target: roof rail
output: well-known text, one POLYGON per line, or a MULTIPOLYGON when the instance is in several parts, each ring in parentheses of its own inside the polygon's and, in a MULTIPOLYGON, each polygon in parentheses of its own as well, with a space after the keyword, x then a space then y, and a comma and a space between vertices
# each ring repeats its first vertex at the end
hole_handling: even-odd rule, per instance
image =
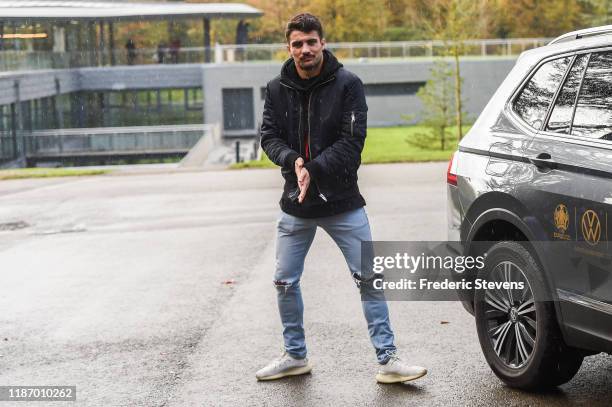
POLYGON ((605 26, 596 27, 570 32, 562 35, 550 41, 548 45, 579 39, 589 37, 608 34, 612 34, 612 25, 607 25, 605 26))

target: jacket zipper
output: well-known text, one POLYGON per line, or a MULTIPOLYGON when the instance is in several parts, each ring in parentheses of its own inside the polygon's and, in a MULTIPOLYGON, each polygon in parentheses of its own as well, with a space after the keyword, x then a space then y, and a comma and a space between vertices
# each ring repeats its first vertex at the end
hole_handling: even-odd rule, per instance
MULTIPOLYGON (((309 95, 308 102, 307 119, 308 129, 308 150, 312 156, 312 149, 310 145, 310 139, 311 139, 310 135, 311 131, 310 124, 310 109, 312 96, 317 88, 335 79, 335 76, 332 77, 325 81, 320 83, 314 87, 311 91, 309 95)), ((317 189, 318 195, 324 202, 328 201, 325 195, 321 191, 317 183, 313 182, 317 189)))
MULTIPOLYGON (((334 75, 327 80, 316 85, 311 91, 309 95, 308 102, 307 116, 308 132, 308 149, 310 154, 312 154, 312 150, 310 144, 310 111, 311 99, 314 92, 317 88, 335 79, 334 75)), ((298 126, 298 136, 300 155, 302 154, 302 148, 301 125, 301 113, 300 116, 300 120, 298 126)), ((317 190, 319 196, 324 202, 328 201, 325 195, 321 192, 317 183, 313 182, 317 190)), ((290 89, 297 90, 294 88, 286 84, 281 81, 280 84, 290 89)))
POLYGON ((353 110, 351 113, 351 136, 353 139, 353 131, 355 120, 355 114, 353 110))
MULTIPOLYGON (((302 113, 301 108, 302 110, 301 104, 300 102, 300 108, 299 117, 298 128, 299 154, 302 155, 302 144, 303 144, 301 135, 302 113)), ((294 91, 297 90, 281 81, 280 80, 280 84, 294 91)))

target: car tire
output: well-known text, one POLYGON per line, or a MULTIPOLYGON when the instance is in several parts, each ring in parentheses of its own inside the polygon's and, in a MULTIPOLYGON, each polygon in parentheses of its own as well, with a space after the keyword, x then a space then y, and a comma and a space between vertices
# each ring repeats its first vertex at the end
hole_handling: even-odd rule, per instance
POLYGON ((557 321, 555 308, 541 268, 528 248, 522 242, 504 241, 495 244, 488 250, 485 259, 485 266, 479 272, 477 278, 489 281, 520 281, 524 283, 525 290, 514 290, 478 289, 475 294, 475 317, 479 341, 486 360, 495 374, 508 386, 527 390, 557 386, 570 380, 577 372, 582 364, 583 356, 579 351, 565 346, 557 321))

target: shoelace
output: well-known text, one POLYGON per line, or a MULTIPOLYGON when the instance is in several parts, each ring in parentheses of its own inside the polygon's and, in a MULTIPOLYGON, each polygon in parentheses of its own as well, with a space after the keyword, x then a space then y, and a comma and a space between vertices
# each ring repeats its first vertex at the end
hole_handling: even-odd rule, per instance
POLYGON ((397 362, 400 361, 400 357, 397 355, 397 351, 395 350, 386 350, 385 353, 388 357, 389 355, 389 361, 393 361, 397 362))
POLYGON ((279 367, 286 361, 287 353, 285 350, 283 350, 281 355, 276 359, 274 361, 274 365, 275 367, 279 367))

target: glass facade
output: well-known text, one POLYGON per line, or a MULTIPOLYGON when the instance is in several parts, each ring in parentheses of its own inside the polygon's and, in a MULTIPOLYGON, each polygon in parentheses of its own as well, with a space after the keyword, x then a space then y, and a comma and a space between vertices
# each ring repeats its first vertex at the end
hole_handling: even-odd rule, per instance
POLYGON ((91 111, 101 111, 102 114, 88 120, 91 124, 85 127, 110 127, 156 125, 194 124, 203 123, 203 105, 201 88, 190 88, 186 89, 163 89, 141 90, 98 92, 94 95, 85 95, 88 105, 92 106, 91 111))
MULTIPOLYGON (((188 88, 184 89, 160 89, 93 92, 78 92, 20 102, 23 129, 27 131, 48 129, 67 128, 113 127, 185 124, 196 124, 203 123, 202 88, 188 88)), ((2 121, 0 125, 4 136, 5 129, 9 127, 10 105, 0 106, 2 121)))
POLYGON ((11 104, 9 105, 0 105, 0 163, 14 159, 17 151, 16 140, 15 105, 11 104))
POLYGON ((10 161, 18 157, 18 142, 21 128, 26 133, 37 130, 83 128, 199 124, 203 124, 203 93, 201 88, 186 88, 182 89, 158 89, 76 92, 20 102, 19 104, 0 105, 0 163, 10 161))

